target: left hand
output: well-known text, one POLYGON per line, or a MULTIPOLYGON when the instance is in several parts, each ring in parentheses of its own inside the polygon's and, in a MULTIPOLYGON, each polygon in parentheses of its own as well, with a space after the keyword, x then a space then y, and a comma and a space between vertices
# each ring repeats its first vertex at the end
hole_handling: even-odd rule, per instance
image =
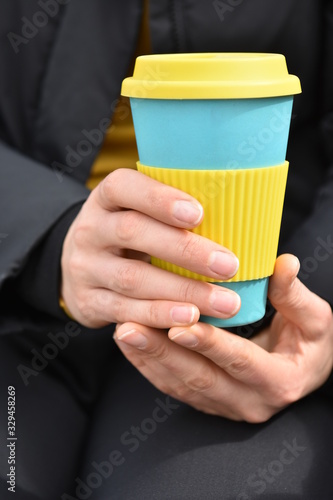
POLYGON ((269 297, 277 311, 271 325, 249 340, 207 324, 198 323, 188 327, 173 327, 167 332, 132 323, 119 325, 115 335, 116 343, 129 361, 160 390, 204 412, 219 415, 235 420, 243 420, 255 423, 263 422, 282 409, 320 387, 328 377, 333 367, 333 317, 330 305, 305 287, 296 277, 299 267, 298 259, 290 255, 283 255, 277 259, 274 274, 270 280, 269 297))

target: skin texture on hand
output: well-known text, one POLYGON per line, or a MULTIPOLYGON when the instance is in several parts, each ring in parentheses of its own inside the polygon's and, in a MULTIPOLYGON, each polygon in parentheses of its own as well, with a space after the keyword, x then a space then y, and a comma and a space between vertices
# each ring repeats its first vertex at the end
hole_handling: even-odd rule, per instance
POLYGON ((183 192, 160 183, 138 172, 127 169, 119 169, 107 176, 91 194, 68 231, 63 246, 61 265, 62 273, 61 295, 72 317, 85 326, 96 328, 112 323, 132 321, 161 329, 193 324, 198 321, 200 313, 221 318, 231 317, 240 309, 240 299, 236 293, 210 284, 179 276, 157 268, 149 264, 149 256, 153 255, 214 279, 228 279, 238 271, 238 260, 230 251, 211 241, 188 230, 200 224, 204 216, 202 207, 195 199, 183 192))
POLYGON ((330 305, 305 287, 298 279, 299 261, 295 256, 284 255, 277 258, 274 274, 270 279, 269 298, 277 311, 270 326, 250 340, 203 323, 197 323, 187 327, 173 327, 168 332, 141 325, 133 322, 119 325, 115 333, 115 341, 128 360, 153 384, 162 391, 204 412, 233 419, 257 423, 265 421, 282 409, 318 388, 326 381, 333 368, 333 317, 330 305))

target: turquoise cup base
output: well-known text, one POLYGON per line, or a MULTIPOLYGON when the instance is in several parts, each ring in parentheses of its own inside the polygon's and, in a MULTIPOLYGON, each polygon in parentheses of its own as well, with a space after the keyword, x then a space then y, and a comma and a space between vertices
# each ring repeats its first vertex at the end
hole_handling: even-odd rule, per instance
POLYGON ((235 292, 241 297, 241 307, 239 312, 234 317, 226 319, 221 319, 208 316, 201 316, 200 321, 219 327, 225 328, 246 325, 260 320, 265 315, 269 278, 262 278, 262 279, 237 282, 231 282, 215 283, 216 286, 222 286, 235 292))

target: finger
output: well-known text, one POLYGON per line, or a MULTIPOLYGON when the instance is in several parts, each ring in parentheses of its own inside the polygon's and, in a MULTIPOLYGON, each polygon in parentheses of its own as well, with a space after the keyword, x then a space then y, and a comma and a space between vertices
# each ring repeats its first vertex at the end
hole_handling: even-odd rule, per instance
POLYGON ((85 264, 85 271, 90 277, 89 286, 108 289, 128 297, 150 300, 163 300, 175 302, 184 302, 197 306, 202 314, 222 318, 226 318, 236 314, 240 306, 240 298, 236 293, 226 288, 180 276, 160 269, 145 262, 122 258, 117 256, 111 256, 106 252, 93 259, 89 259, 85 264))
POLYGON ((203 209, 199 202, 189 195, 179 190, 158 182, 139 172, 128 169, 118 169, 104 179, 96 189, 94 195, 101 206, 108 211, 117 211, 120 209, 134 209, 158 220, 174 226, 187 228, 194 227, 200 223, 203 217, 203 209))
POLYGON ((268 295, 273 306, 280 312, 282 316, 301 329, 304 334, 311 338, 315 338, 318 334, 326 332, 331 320, 332 311, 328 303, 312 292, 296 277, 298 273, 300 265, 296 256, 286 254, 279 257, 276 262, 274 273, 270 280, 268 295))
POLYGON ((238 260, 230 251, 208 239, 187 231, 164 224, 138 212, 130 210, 116 213, 111 217, 107 217, 96 227, 94 243, 97 247, 104 248, 116 247, 122 249, 130 249, 146 253, 208 277, 215 279, 227 279, 231 277, 237 272, 239 264, 238 260))
MULTIPOLYGON (((165 328, 169 328, 174 325, 190 325, 198 321, 200 314, 198 308, 194 305, 175 301, 175 302, 160 300, 141 300, 133 299, 109 290, 103 289, 94 289, 89 292, 79 306, 79 314, 83 319, 79 321, 84 324, 86 319, 88 326, 97 328, 112 323, 123 323, 129 321, 133 321, 137 322, 161 329, 165 328)), ((74 309, 73 313, 75 317, 76 312, 74 309)))
POLYGON ((173 328, 169 331, 169 338, 177 344, 192 350, 203 355, 221 368, 233 378, 242 382, 247 385, 259 388, 267 388, 271 380, 279 379, 281 374, 281 369, 285 363, 282 357, 272 355, 249 340, 210 325, 202 323, 198 323, 187 329, 173 328))
POLYGON ((217 414, 238 420, 241 413, 237 410, 246 399, 246 392, 240 383, 232 379, 215 365, 206 358, 196 353, 180 347, 170 342, 165 332, 134 323, 127 323, 117 327, 114 338, 118 346, 129 361, 147 378, 162 391, 193 406, 198 409, 213 414, 217 414))

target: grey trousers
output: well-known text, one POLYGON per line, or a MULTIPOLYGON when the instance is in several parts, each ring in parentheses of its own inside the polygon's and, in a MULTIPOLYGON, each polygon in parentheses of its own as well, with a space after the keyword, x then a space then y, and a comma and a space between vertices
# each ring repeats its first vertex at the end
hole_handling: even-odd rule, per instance
POLYGON ((283 499, 331 500, 333 496, 333 471, 331 459, 333 447, 333 394, 330 386, 291 406, 264 424, 237 423, 198 412, 158 391, 125 360, 113 344, 111 327, 95 332, 87 331, 69 322, 42 332, 27 331, 0 337, 0 498, 22 500, 84 499, 99 500, 178 500, 210 499, 214 500, 283 499), (15 387, 15 440, 8 433, 8 404, 8 387, 15 387), (15 459, 15 470, 9 468, 11 459, 15 459), (10 489, 11 478, 15 486, 15 496, 10 489))

